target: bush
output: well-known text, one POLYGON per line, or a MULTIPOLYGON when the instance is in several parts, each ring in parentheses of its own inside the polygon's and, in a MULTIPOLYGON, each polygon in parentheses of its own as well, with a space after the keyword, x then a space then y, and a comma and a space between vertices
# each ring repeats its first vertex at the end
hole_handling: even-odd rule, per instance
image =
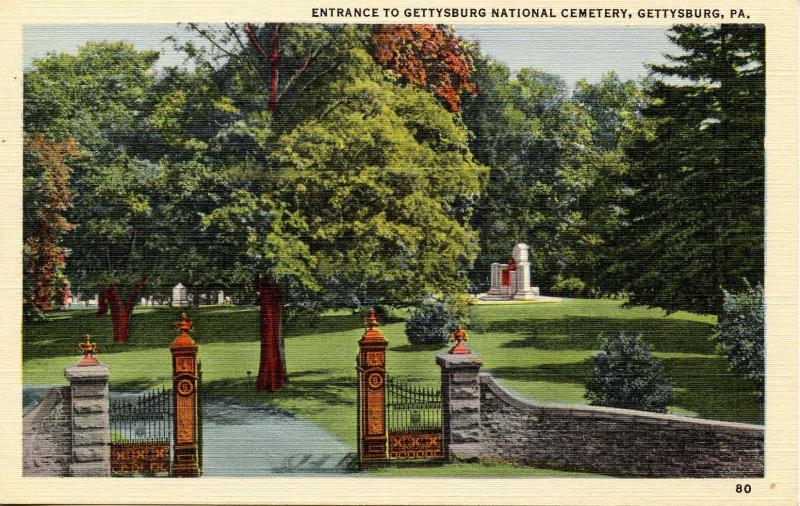
POLYGON ((585 293, 585 283, 577 277, 569 277, 569 278, 557 280, 555 284, 552 285, 550 290, 553 294, 568 297, 579 297, 585 293))
POLYGON ((763 287, 759 285, 754 288, 748 286, 744 291, 734 294, 724 291, 723 310, 720 316, 716 335, 719 345, 719 349, 727 358, 733 371, 741 376, 757 381, 763 392, 764 376, 764 310, 763 287))
POLYGON ((652 354, 649 346, 642 339, 640 335, 626 335, 621 332, 611 336, 603 342, 600 352, 592 357, 594 365, 591 378, 586 387, 586 397, 592 405, 641 410, 664 413, 672 398, 672 388, 663 376, 661 363, 652 354))
POLYGON ((432 299, 426 299, 421 305, 413 310, 406 324, 406 336, 411 344, 447 344, 451 333, 459 323, 453 312, 448 309, 446 305, 432 299))

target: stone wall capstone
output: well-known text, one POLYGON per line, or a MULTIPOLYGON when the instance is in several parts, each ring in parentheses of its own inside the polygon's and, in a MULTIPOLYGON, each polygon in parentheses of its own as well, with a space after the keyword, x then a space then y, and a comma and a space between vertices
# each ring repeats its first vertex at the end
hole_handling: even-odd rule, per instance
POLYGON ((23 417, 23 476, 69 476, 72 458, 71 403, 70 386, 50 388, 38 405, 23 417))
POLYGON ((494 459, 547 468, 647 477, 764 477, 764 426, 717 421, 602 407, 532 402, 518 398, 506 390, 489 373, 480 373, 480 411, 483 458, 494 459))

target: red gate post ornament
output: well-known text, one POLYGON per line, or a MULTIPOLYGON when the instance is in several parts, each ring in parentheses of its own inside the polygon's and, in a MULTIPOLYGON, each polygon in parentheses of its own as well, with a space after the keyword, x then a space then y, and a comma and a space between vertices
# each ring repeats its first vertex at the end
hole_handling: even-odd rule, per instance
POLYGON ((198 462, 197 383, 197 345, 188 333, 192 330, 192 323, 183 312, 180 321, 175 323, 175 328, 179 333, 178 337, 174 340, 171 346, 173 369, 173 403, 174 415, 172 476, 179 477, 198 477, 200 473, 198 462))
POLYGON ((359 342, 360 351, 358 356, 359 374, 360 411, 359 430, 359 457, 361 464, 386 462, 388 458, 385 412, 385 379, 386 375, 385 362, 385 353, 388 343, 382 334, 377 328, 378 322, 373 308, 370 308, 368 317, 366 319, 367 329, 359 342))

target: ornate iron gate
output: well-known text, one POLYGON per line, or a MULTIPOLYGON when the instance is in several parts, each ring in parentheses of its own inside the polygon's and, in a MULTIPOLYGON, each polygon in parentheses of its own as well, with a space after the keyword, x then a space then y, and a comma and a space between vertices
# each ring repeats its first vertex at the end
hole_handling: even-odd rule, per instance
POLYGON ((135 397, 112 402, 110 406, 111 448, 111 467, 112 475, 121 476, 140 474, 155 476, 160 475, 168 475, 170 470, 170 449, 173 421, 171 390, 162 388, 145 392, 135 397))
POLYGON ((368 328, 359 342, 359 352, 356 359, 357 387, 357 432, 359 461, 361 465, 381 464, 391 459, 397 460, 424 459, 428 460, 444 458, 443 411, 440 391, 425 387, 415 386, 401 380, 389 377, 386 372, 385 357, 388 342, 377 328, 378 322, 371 308, 366 321, 368 328))
POLYGON ((388 454, 390 459, 443 459, 442 404, 440 391, 425 387, 415 386, 388 376, 386 392, 386 410, 388 441, 388 454))

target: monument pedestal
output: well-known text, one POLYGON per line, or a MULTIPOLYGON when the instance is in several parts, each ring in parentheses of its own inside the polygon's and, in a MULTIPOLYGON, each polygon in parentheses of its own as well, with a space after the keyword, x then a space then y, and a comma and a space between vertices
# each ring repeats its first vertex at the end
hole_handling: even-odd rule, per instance
POLYGON ((488 292, 478 295, 478 299, 488 301, 519 300, 534 300, 540 296, 539 287, 532 287, 530 282, 531 268, 528 255, 530 248, 527 244, 517 242, 512 252, 512 257, 507 264, 501 264, 496 262, 491 264, 491 286, 488 292))

